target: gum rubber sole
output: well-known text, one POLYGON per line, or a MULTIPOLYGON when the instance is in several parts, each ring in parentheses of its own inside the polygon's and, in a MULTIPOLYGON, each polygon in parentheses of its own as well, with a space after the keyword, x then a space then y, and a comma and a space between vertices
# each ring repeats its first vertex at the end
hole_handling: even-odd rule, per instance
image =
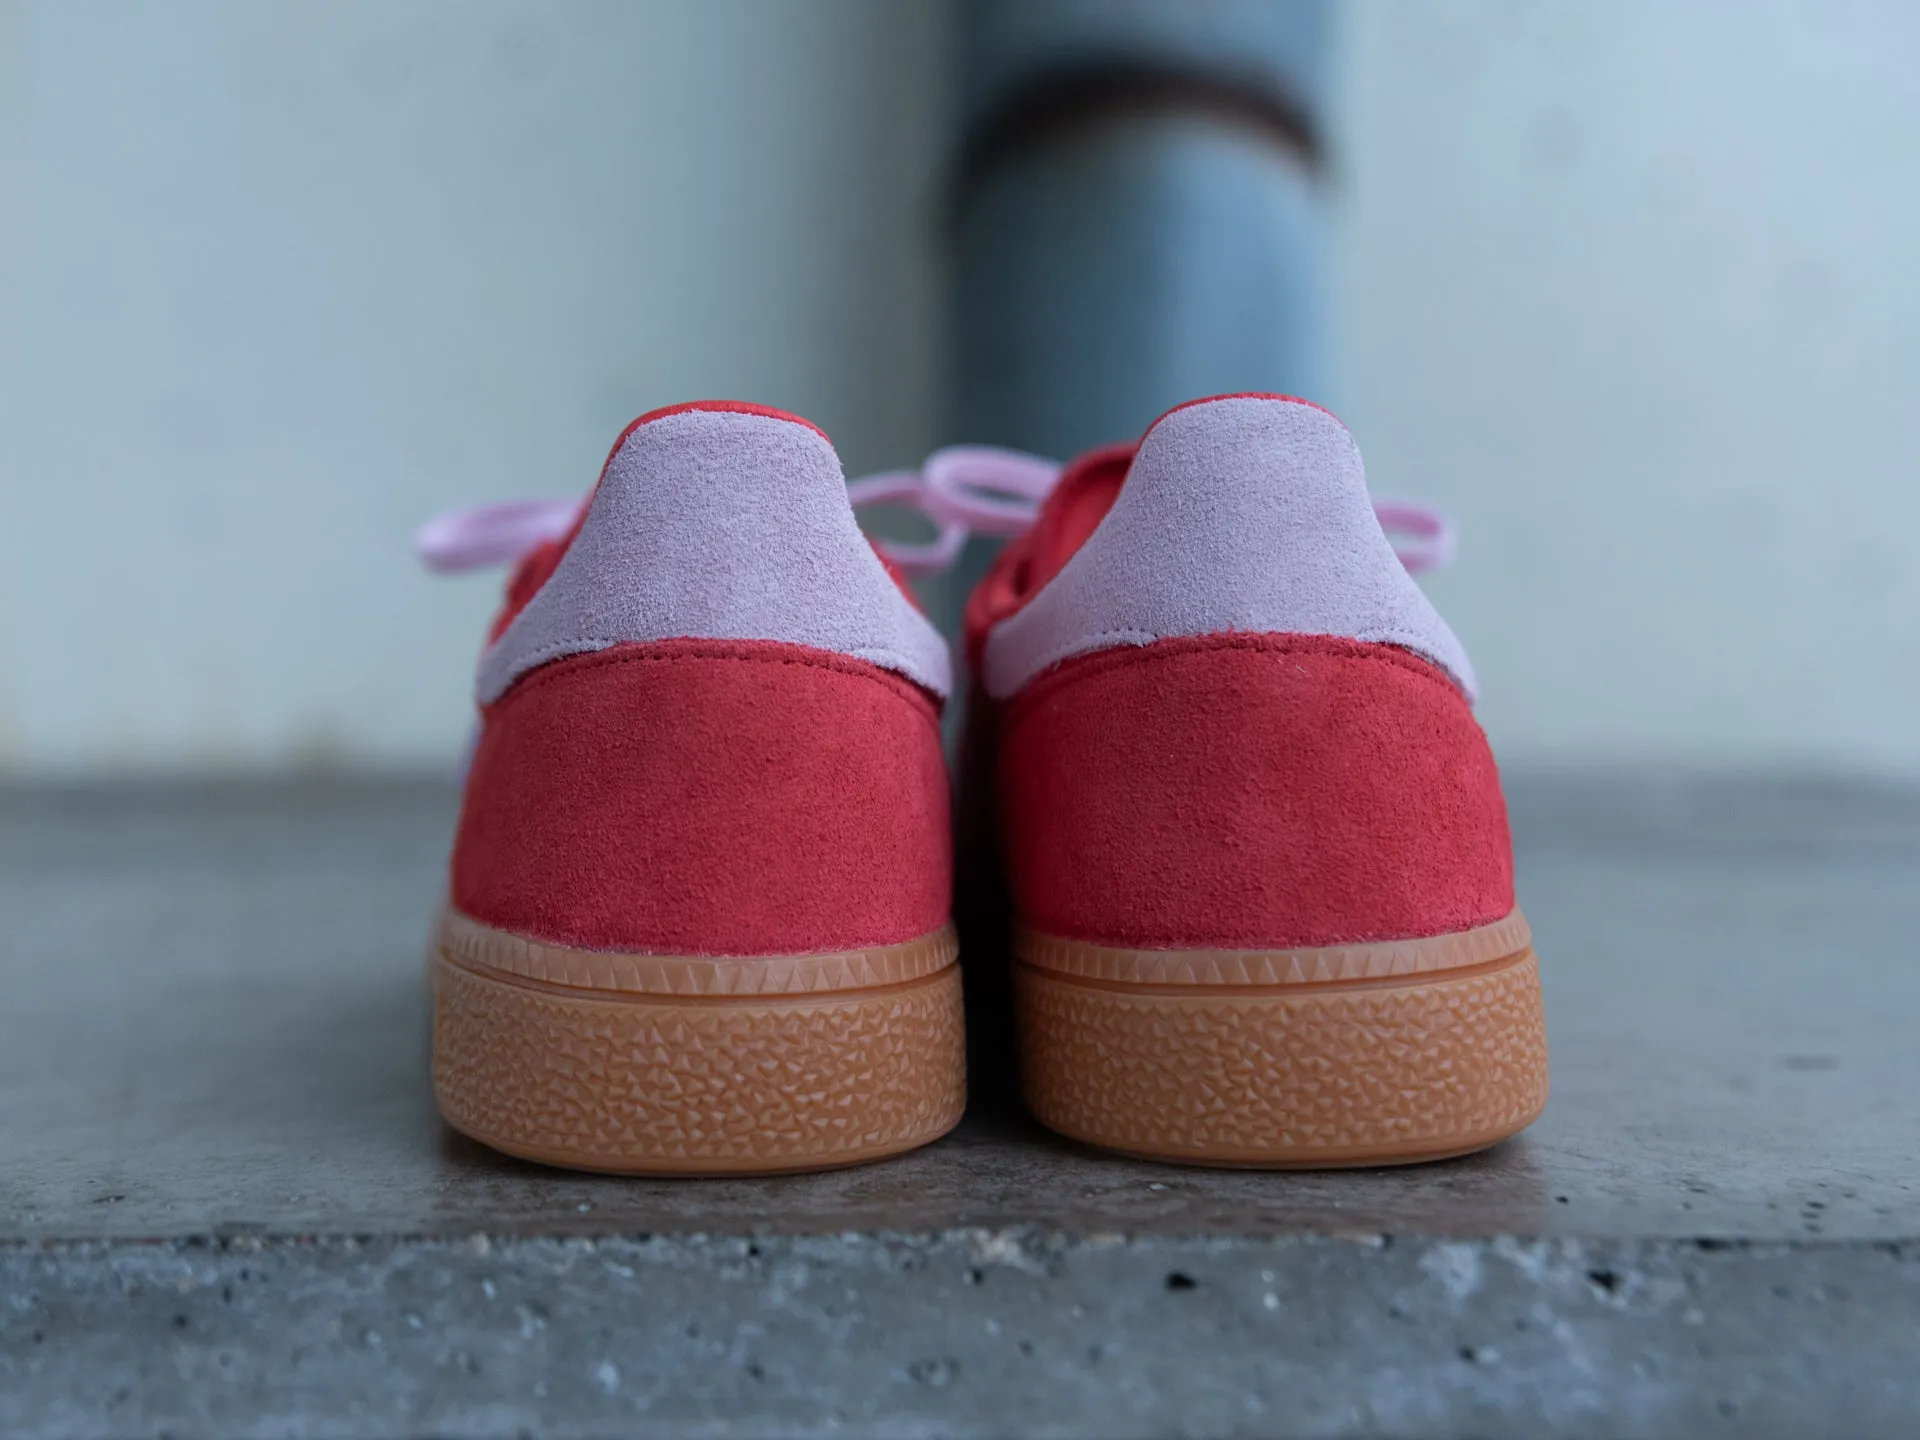
POLYGON ((1132 1156, 1191 1164, 1276 1169, 1391 1165, 1449 1158, 1490 1146, 1526 1127, 1543 1109, 1547 1092, 1546 1050, 1538 968, 1524 921, 1517 914, 1491 926, 1434 939, 1280 952, 1120 950, 1025 933, 1015 942, 1023 1079, 1029 1106, 1042 1123, 1074 1139, 1132 1156))
POLYGON ((774 957, 669 957, 570 950, 495 931, 450 911, 434 953, 434 1084, 440 1110, 454 1128, 493 1148, 540 1163, 611 1173, 675 1175, 753 1174, 838 1168, 905 1152, 938 1138, 959 1121, 965 1096, 960 977, 950 928, 902 945, 833 955, 774 957))

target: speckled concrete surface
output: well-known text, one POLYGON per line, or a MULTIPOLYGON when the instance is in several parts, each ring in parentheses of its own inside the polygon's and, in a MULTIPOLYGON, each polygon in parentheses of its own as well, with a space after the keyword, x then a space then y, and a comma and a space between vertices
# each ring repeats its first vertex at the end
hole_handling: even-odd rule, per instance
POLYGON ((1532 1132, 1486 1155, 1418 1170, 1284 1176, 1158 1168, 1083 1152, 991 1110, 920 1156, 866 1169, 777 1181, 639 1182, 554 1174, 489 1155, 439 1127, 425 1086, 425 946, 452 800, 443 788, 399 783, 0 793, 0 1434, 1164 1434, 1903 1434, 1920 1428, 1920 798, 1825 784, 1521 777, 1512 785, 1523 897, 1542 953, 1554 1054, 1552 1104, 1532 1132))

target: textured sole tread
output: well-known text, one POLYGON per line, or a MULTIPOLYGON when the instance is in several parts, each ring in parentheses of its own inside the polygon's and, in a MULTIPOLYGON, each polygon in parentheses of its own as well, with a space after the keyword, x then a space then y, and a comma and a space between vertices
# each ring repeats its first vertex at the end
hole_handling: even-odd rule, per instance
POLYGON ((1539 1116, 1547 1097, 1546 1046, 1537 961, 1530 946, 1500 959, 1457 968, 1335 983, 1206 986, 1130 984, 1072 976, 1023 961, 1016 968, 1024 1088, 1039 1120, 1071 1138, 1133 1156, 1185 1163, 1256 1168, 1316 1168, 1411 1163, 1470 1153, 1515 1134, 1539 1116))
POLYGON ((676 1175, 744 1174, 837 1168, 900 1153, 936 1139, 958 1122, 965 1100, 961 988, 957 964, 882 986, 809 993, 694 995, 567 987, 461 961, 443 949, 435 955, 434 1085, 441 1112, 454 1128, 496 1149, 542 1163, 610 1173, 676 1175))

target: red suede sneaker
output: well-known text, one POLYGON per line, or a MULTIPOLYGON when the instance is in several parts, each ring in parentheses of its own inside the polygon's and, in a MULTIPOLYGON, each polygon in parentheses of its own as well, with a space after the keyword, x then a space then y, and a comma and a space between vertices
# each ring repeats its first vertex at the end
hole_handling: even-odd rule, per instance
POLYGON ((620 436, 586 505, 495 507, 430 526, 420 542, 429 562, 448 569, 524 551, 478 667, 481 722, 452 855, 449 900, 435 955, 434 1085, 442 1112, 454 1127, 497 1149, 547 1163, 620 1173, 766 1172, 854 1164, 926 1144, 958 1121, 964 1097, 961 997, 950 905, 949 793, 938 719, 950 683, 948 649, 858 529, 837 458, 824 434, 797 417, 751 405, 704 402, 646 414, 620 436))
POLYGON ((1456 1155, 1491 1145, 1530 1124, 1546 1102, 1547 1068, 1537 963, 1515 898, 1507 818, 1495 764, 1470 708, 1475 682, 1466 654, 1397 558, 1368 499, 1359 452, 1344 426, 1322 408, 1287 397, 1238 394, 1185 405, 1160 418, 1138 445, 1095 451, 1066 469, 1028 532, 1006 549, 969 601, 965 634, 973 678, 967 785, 992 806, 1011 915, 1023 1086, 1034 1114, 1064 1135, 1140 1156, 1197 1163, 1283 1167, 1399 1163, 1456 1155))

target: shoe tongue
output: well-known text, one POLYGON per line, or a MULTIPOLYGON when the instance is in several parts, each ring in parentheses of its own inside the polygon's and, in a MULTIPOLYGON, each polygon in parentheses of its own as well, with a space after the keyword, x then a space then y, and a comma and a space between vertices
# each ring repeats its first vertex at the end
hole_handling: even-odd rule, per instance
POLYGON ((1103 520, 1119 494, 1138 447, 1130 442, 1097 448, 1078 457, 1065 468, 1034 524, 1032 559, 1027 578, 1028 594, 1044 585, 1077 552, 1103 520))
POLYGON ((578 529, 578 523, 566 536, 542 542, 518 561, 510 572, 501 604, 487 632, 487 643, 497 641, 513 620, 554 573, 578 529))
POLYGON ((975 674, 979 674, 988 633, 1054 578, 1105 518, 1122 488, 1137 447, 1132 441, 1088 450, 1064 467, 1029 530, 1012 540, 965 603, 964 638, 966 654, 975 674))

